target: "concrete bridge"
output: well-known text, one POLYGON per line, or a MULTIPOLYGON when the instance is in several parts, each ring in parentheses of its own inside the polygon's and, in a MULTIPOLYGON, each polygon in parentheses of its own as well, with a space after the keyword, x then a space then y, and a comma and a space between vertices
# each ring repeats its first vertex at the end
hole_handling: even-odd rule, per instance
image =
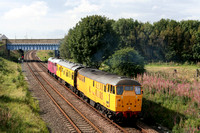
POLYGON ((6 46, 7 51, 8 49, 8 54, 10 50, 55 50, 55 54, 57 57, 59 53, 58 49, 59 51, 60 42, 61 44, 61 39, 3 39, 2 41, 6 46))

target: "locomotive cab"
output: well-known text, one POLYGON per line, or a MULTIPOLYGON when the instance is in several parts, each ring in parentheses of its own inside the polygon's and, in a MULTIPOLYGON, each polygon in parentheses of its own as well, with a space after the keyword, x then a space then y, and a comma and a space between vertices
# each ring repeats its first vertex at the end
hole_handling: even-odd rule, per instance
POLYGON ((140 112, 141 112, 142 100, 142 91, 141 86, 127 85, 119 85, 117 86, 116 87, 116 93, 117 91, 116 98, 116 114, 121 116, 122 114, 125 118, 135 116, 140 112))

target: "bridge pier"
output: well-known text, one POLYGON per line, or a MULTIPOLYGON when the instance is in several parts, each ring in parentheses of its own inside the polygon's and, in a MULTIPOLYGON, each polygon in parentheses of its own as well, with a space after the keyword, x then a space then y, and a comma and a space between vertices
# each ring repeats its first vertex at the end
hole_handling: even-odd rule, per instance
POLYGON ((59 54, 59 50, 55 50, 54 53, 55 57, 59 58, 57 57, 61 56, 59 54))
POLYGON ((10 56, 10 50, 7 50, 8 56, 9 58, 10 56))

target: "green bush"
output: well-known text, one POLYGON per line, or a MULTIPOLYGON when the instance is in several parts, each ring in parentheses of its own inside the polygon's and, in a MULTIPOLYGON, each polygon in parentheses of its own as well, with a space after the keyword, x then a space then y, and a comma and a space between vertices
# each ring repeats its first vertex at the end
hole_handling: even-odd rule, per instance
POLYGON ((105 62, 109 67, 108 71, 109 71, 113 73, 117 73, 115 74, 122 75, 131 77, 133 76, 137 76, 137 74, 139 74, 144 73, 145 69, 144 68, 144 58, 138 54, 138 52, 133 49, 135 48, 125 48, 117 51, 105 62))

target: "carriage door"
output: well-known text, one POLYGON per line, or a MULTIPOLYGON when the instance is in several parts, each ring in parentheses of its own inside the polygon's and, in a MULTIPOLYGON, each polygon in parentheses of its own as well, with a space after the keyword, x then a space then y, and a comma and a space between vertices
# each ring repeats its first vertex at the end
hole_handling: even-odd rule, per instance
POLYGON ((60 65, 60 78, 61 78, 63 70, 63 69, 60 65))
POLYGON ((107 88, 106 91, 106 106, 109 107, 110 107, 110 85, 107 85, 106 88, 107 88))

